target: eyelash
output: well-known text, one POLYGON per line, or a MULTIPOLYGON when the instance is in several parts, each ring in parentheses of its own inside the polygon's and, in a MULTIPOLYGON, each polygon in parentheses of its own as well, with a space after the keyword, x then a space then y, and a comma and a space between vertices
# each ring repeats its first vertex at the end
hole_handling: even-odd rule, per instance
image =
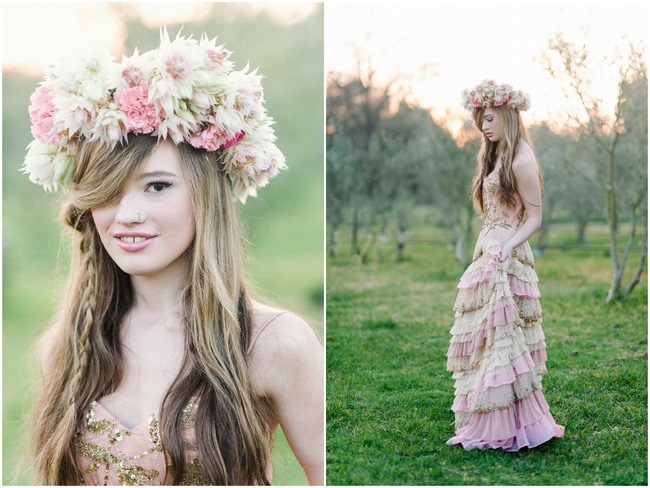
POLYGON ((147 190, 152 189, 157 186, 160 187, 162 186, 163 188, 159 190, 153 190, 153 193, 159 193, 165 189, 171 186, 172 186, 172 184, 168 182, 162 181, 154 181, 156 182, 152 182, 147 185, 147 190))

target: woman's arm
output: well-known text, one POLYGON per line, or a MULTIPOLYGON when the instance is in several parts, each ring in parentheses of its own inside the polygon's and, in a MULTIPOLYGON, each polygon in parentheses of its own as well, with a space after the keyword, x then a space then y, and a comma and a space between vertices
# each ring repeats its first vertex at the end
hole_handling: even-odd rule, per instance
POLYGON ((501 252, 501 261, 507 259, 510 255, 513 249, 529 239, 541 226, 542 218, 542 208, 541 191, 538 170, 538 166, 533 153, 529 146, 526 144, 523 151, 520 151, 514 159, 512 168, 517 182, 517 190, 521 198, 526 211, 527 219, 514 235, 503 245, 501 252))
POLYGON ((279 316, 262 330, 250 355, 252 376, 263 394, 270 399, 280 424, 294 454, 306 473, 310 485, 324 485, 324 351, 314 332, 304 321, 294 315, 286 313, 279 316))

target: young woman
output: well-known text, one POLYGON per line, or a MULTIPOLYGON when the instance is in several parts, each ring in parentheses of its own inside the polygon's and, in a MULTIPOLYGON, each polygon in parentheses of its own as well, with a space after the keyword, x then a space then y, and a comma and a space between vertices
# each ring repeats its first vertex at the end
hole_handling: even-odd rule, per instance
POLYGON ((31 440, 36 484, 162 484, 263 485, 272 483, 270 455, 276 428, 280 424, 311 485, 324 483, 324 381, 322 345, 305 322, 293 315, 251 300, 244 278, 236 198, 243 202, 285 166, 263 105, 259 75, 232 70, 228 51, 204 36, 199 41, 178 37, 172 42, 164 32, 158 49, 113 63, 108 57, 87 58, 74 65, 54 66, 33 96, 30 111, 35 139, 30 145, 24 168, 33 181, 48 187, 65 186, 69 198, 61 217, 73 231, 73 258, 67 292, 58 321, 42 338, 42 387, 35 406, 31 440))
POLYGON ((473 261, 460 280, 458 297, 454 307, 456 314, 448 356, 447 369, 454 372, 456 395, 452 408, 456 417, 456 434, 447 444, 460 444, 466 449, 500 448, 506 451, 517 451, 524 447, 532 448, 554 437, 563 437, 564 428, 554 422, 541 390, 541 380, 546 371, 545 364, 546 356, 537 283, 532 252, 527 241, 540 226, 542 216, 541 175, 531 143, 519 113, 530 106, 525 95, 507 85, 498 85, 492 81, 484 81, 473 90, 464 92, 465 107, 472 111, 476 126, 483 134, 482 145, 478 157, 478 167, 473 186, 473 201, 485 220, 474 251, 473 261))

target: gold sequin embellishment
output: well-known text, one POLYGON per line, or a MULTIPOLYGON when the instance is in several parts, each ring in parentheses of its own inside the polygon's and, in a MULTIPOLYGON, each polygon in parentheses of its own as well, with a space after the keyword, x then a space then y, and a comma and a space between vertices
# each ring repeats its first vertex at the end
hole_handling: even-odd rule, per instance
MULTIPOLYGON (((75 435, 74 443, 76 454, 80 464, 82 478, 86 483, 93 482, 106 486, 118 482, 124 486, 141 486, 160 485, 165 483, 165 473, 169 479, 169 473, 160 472, 168 468, 161 440, 158 418, 153 414, 148 417, 148 440, 145 433, 139 431, 140 438, 133 439, 128 447, 132 447, 135 440, 143 449, 134 454, 125 454, 127 443, 136 429, 126 429, 114 419, 95 419, 98 402, 92 402, 86 415, 86 424, 82 430, 75 435), (103 480, 96 478, 100 475, 102 466, 104 470, 103 480), (91 436, 106 436, 98 439, 91 436), (150 456, 162 457, 159 460, 150 456)), ((188 458, 182 481, 203 482, 207 481, 200 459, 188 458)), ((185 430, 194 429, 197 404, 191 401, 184 409, 181 420, 181 427, 185 430)), ((184 440, 184 446, 186 450, 198 451, 198 444, 184 440)))

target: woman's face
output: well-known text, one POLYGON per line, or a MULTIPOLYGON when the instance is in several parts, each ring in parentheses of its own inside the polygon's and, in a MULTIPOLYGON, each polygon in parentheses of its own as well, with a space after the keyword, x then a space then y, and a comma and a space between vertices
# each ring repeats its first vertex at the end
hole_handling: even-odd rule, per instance
POLYGON ((186 252, 194 239, 195 223, 190 191, 184 177, 178 150, 172 142, 160 142, 142 163, 137 173, 118 201, 110 205, 93 209, 92 216, 105 249, 118 266, 126 273, 133 276, 163 276, 171 273, 170 277, 186 276, 188 269, 186 252))
POLYGON ((488 139, 492 142, 497 142, 501 139, 503 126, 501 120, 496 112, 493 108, 489 107, 484 110, 483 117, 482 125, 481 129, 488 139))

